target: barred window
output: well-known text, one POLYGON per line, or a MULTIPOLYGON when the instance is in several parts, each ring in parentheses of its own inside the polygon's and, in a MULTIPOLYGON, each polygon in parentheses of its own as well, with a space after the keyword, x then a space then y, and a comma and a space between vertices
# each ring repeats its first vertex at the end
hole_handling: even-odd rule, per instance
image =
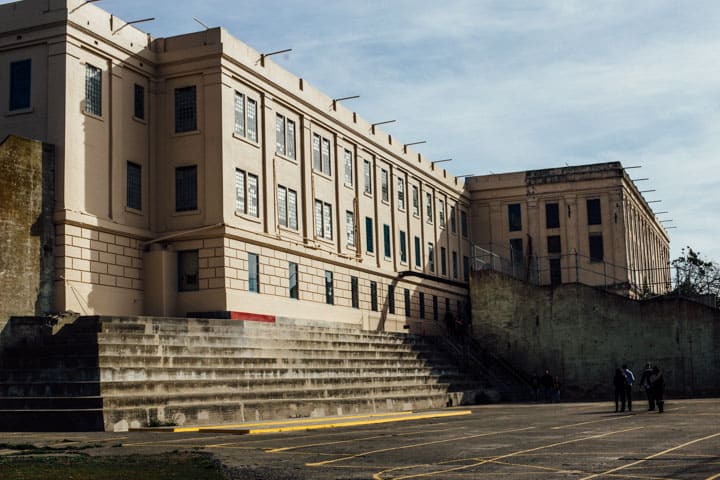
POLYGON ((197 115, 196 92, 196 86, 189 86, 175 89, 175 133, 189 132, 197 130, 197 115))
POLYGON ((320 150, 321 138, 318 134, 313 134, 312 152, 313 170, 320 171, 322 170, 321 157, 320 150))
POLYGON ((142 196, 141 173, 141 166, 132 162, 127 161, 127 167, 126 178, 127 182, 126 189, 126 206, 133 209, 140 210, 142 209, 142 196))
POLYGON ((288 189, 288 225, 290 229, 297 230, 298 228, 297 203, 297 195, 296 191, 288 189))
POLYGON ((461 218, 461 233, 463 238, 467 238, 468 236, 468 231, 467 214, 466 212, 461 210, 460 216, 461 218))
POLYGON ((332 240, 332 208, 330 204, 315 199, 315 233, 317 238, 324 238, 328 240, 332 240))
POLYGON ((384 224, 383 227, 384 249, 384 254, 385 258, 391 258, 391 253, 392 249, 390 232, 390 228, 388 224, 384 224))
POLYGON ((259 217, 258 198, 258 179, 257 175, 251 174, 237 168, 235 174, 236 206, 236 211, 241 214, 246 214, 255 217, 259 217))
POLYGON ((372 193, 372 185, 371 168, 371 164, 369 160, 364 160, 363 166, 364 180, 364 192, 369 194, 372 193))
POLYGON ((434 257, 434 246, 432 242, 428 242, 428 267, 430 272, 434 272, 435 270, 434 257))
POLYGON ((439 218, 439 224, 441 228, 445 228, 445 205, 444 200, 439 200, 438 214, 439 218))
POLYGON ((248 200, 248 209, 247 214, 251 216, 257 217, 259 216, 258 201, 258 177, 252 174, 248 174, 247 177, 248 190, 247 194, 248 200))
POLYGON ((236 203, 235 207, 238 212, 242 213, 246 213, 246 204, 245 181, 245 172, 236 168, 235 175, 236 203))
POLYGON ((276 152, 281 155, 286 156, 291 159, 295 159, 295 123, 284 116, 280 114, 276 114, 276 152))
POLYGON ((352 308, 359 308, 359 279, 355 276, 351 276, 351 304, 352 308))
POLYGON ((241 136, 245 137, 245 118, 244 95, 238 92, 235 92, 235 106, 234 110, 235 116, 235 125, 234 129, 235 133, 241 136))
POLYGON ((95 115, 100 116, 102 115, 102 73, 101 69, 88 64, 86 65, 85 86, 85 112, 95 115))
POLYGON ((325 271, 325 284, 326 304, 334 305, 334 298, 333 275, 333 271, 325 271))
POLYGON ((330 177, 331 173, 331 169, 330 148, 330 142, 327 138, 322 138, 322 172, 330 177))
POLYGON ((324 233, 325 239, 330 240, 332 239, 332 208, 330 204, 324 202, 323 209, 323 213, 324 233))
POLYGON ((457 224, 456 219, 456 210, 455 206, 451 206, 450 209, 450 219, 451 233, 455 234, 456 232, 456 228, 457 224))
POLYGON ((440 247, 441 272, 441 275, 445 276, 447 275, 446 248, 444 247, 440 247))
POLYGON ((282 226, 287 227, 288 223, 287 214, 287 189, 282 186, 278 186, 277 189, 278 216, 278 223, 282 226))
POLYGON ((284 186, 278 185, 278 189, 277 193, 278 197, 278 223, 282 226, 297 230, 297 194, 294 190, 288 189, 284 186))
POLYGON ((415 236, 414 239, 414 248, 415 260, 415 264, 418 268, 422 267, 422 259, 421 244, 421 240, 419 236, 415 236))
POLYGON ((247 138, 253 142, 257 142, 258 138, 257 133, 257 103, 255 100, 248 98, 247 101, 247 138))
POLYGON ((248 253, 248 291, 258 293, 260 292, 259 278, 260 274, 260 268, 259 255, 252 253, 248 253))
POLYGON ((27 109, 31 107, 31 58, 10 63, 10 88, 9 109, 10 111, 23 109, 27 109))
POLYGON ((143 86, 136 84, 134 86, 134 117, 138 119, 145 120, 145 90, 143 86))
POLYGON ((354 218, 354 212, 350 211, 346 211, 346 240, 347 246, 355 247, 355 234, 354 225, 355 227, 354 218))
POLYGON ((299 283, 298 268, 298 264, 294 262, 288 262, 288 274, 289 294, 289 298, 294 299, 299 299, 299 283))
POLYGON ((432 223, 433 221, 433 212, 432 195, 429 191, 426 194, 426 215, 427 219, 426 219, 428 223, 432 223))
POLYGON ((198 250, 189 250, 185 251, 177 251, 177 271, 178 275, 177 282, 177 290, 180 292, 191 291, 195 291, 199 290, 199 254, 198 250))
POLYGON ((374 242, 373 225, 373 221, 371 217, 366 217, 365 221, 366 231, 366 249, 368 253, 374 253, 374 242))
POLYGON ((401 178, 397 178, 397 188, 398 204, 398 208, 401 210, 405 210, 405 201, 404 184, 404 180, 401 178))
POLYGON ((388 171, 384 169, 381 169, 381 195, 382 201, 387 202, 389 201, 389 194, 388 175, 388 171))
POLYGON ((508 207, 508 217, 509 231, 522 231, 522 223, 521 204, 509 204, 508 207))
POLYGON ((353 185, 353 165, 352 152, 346 149, 344 152, 344 180, 345 184, 349 185, 353 185))
POLYGON ((197 210, 197 168, 194 164, 193 166, 177 167, 175 171, 175 188, 176 212, 197 210))
POLYGON ((401 229, 399 233, 400 253, 400 260, 403 264, 407 262, 407 247, 406 232, 402 230, 401 229))
POLYGON ((420 213, 419 214, 420 209, 419 204, 419 190, 417 186, 413 184, 412 189, 412 199, 413 215, 417 217, 419 217, 420 213))
POLYGON ((234 99, 234 113, 235 119, 234 124, 234 131, 236 135, 244 137, 253 142, 257 142, 258 138, 257 131, 257 101, 248 97, 245 95, 236 91, 234 99))

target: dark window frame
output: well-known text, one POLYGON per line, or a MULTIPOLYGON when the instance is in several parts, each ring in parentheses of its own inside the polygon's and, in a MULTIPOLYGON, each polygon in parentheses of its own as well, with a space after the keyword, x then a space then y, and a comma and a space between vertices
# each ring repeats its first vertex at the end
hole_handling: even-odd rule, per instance
POLYGON ((511 232, 522 231, 522 209, 521 204, 517 203, 507 205, 508 217, 508 230, 511 232))
POLYGON ((144 86, 138 84, 134 84, 133 108, 134 108, 133 114, 134 118, 141 120, 145 120, 145 90, 144 86))
POLYGON ((294 299, 299 299, 299 268, 297 262, 288 262, 288 288, 289 298, 294 299))
POLYGON ((199 250, 182 250, 177 252, 176 260, 177 262, 177 291, 182 292, 199 291, 199 250), (193 263, 194 258, 194 272, 191 271, 187 272, 188 262, 193 263))
POLYGON ((560 224, 559 203, 545 203, 546 223, 546 228, 550 229, 553 228, 559 228, 560 224))
POLYGON ((370 296, 371 310, 377 312, 378 310, 378 301, 377 282, 371 280, 370 285, 370 296))
POLYGON ((174 121, 175 133, 183 133, 194 132, 198 130, 197 88, 196 85, 190 85, 188 86, 175 88, 174 93, 174 100, 175 114, 174 121))
POLYGON ((600 199, 587 199, 586 202, 587 213, 588 225, 602 225, 602 212, 600 199))
POLYGON ((197 165, 175 167, 175 212, 185 212, 198 210, 198 188, 197 165))
POLYGON ((325 303, 329 305, 334 305, 334 285, 333 272, 329 270, 325 270, 325 296, 326 298, 325 303))
POLYGON ((22 110, 29 110, 32 106, 32 59, 22 59, 10 63, 9 70, 9 95, 8 110, 12 112, 22 110))
POLYGON ((140 211, 142 210, 142 165, 130 161, 126 161, 126 207, 129 208, 140 211))
POLYGON ((352 308, 359 309, 359 278, 355 276, 351 276, 351 304, 352 308))
POLYGON ((260 293, 260 256, 257 254, 248 251, 248 292, 260 293))
POLYGON ((602 234, 590 234, 588 238, 589 246, 589 254, 590 262, 597 263, 604 262, 604 243, 602 234))

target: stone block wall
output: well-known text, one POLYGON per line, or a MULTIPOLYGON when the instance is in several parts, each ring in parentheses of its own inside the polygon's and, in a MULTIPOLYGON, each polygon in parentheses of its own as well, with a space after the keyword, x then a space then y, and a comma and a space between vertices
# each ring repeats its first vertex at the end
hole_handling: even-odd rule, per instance
MULTIPOLYGON (((555 287, 536 287, 493 272, 473 272, 471 287, 473 334, 480 344, 498 355, 526 374, 541 374, 546 368, 554 375, 559 375, 564 386, 564 398, 611 399, 612 377, 615 368, 627 362, 638 378, 646 361, 656 364, 664 371, 669 394, 679 396, 720 395, 720 310, 680 298, 664 297, 643 301, 634 300, 580 284, 566 284, 555 287)), ((640 389, 636 388, 636 398, 641 397, 640 389)))

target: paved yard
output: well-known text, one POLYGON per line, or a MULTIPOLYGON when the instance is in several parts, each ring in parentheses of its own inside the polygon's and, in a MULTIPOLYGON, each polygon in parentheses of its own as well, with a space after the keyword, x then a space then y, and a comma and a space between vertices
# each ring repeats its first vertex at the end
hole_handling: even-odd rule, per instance
MULTIPOLYGON (((720 479, 720 400, 669 400, 664 414, 644 411, 642 402, 636 401, 636 413, 615 414, 608 403, 589 403, 537 405, 495 405, 471 407, 472 415, 335 429, 256 435, 237 435, 221 433, 167 433, 151 432, 68 434, 50 434, 0 433, 1 448, 12 449, 13 445, 34 444, 34 448, 48 446, 73 454, 75 448, 89 455, 150 455, 179 451, 209 452, 223 462, 231 479, 374 479, 378 480, 429 479, 720 479)), ((165 478, 148 472, 147 478, 165 478)))

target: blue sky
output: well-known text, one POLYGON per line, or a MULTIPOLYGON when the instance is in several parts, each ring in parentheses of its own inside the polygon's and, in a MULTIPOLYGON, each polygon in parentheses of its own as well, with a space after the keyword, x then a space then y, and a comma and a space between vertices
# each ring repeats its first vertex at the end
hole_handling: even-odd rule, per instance
POLYGON ((259 52, 293 48, 293 52, 272 59, 332 97, 362 95, 344 104, 369 121, 398 120, 384 129, 404 143, 426 140, 427 144, 413 147, 431 159, 454 158, 444 165, 453 175, 481 174, 610 161, 643 168, 628 170, 633 178, 650 178, 637 184, 649 200, 663 200, 652 204, 677 229, 670 229, 672 258, 677 257, 685 244, 720 262, 720 227, 717 222, 720 193, 720 60, 720 2, 708 0, 633 2, 625 1, 521 0, 402 0, 366 1, 268 0, 181 2, 176 1, 104 0, 95 4, 127 21, 152 16, 157 20, 137 26, 157 37, 179 34, 200 29, 193 16, 210 26, 221 26, 259 52))

